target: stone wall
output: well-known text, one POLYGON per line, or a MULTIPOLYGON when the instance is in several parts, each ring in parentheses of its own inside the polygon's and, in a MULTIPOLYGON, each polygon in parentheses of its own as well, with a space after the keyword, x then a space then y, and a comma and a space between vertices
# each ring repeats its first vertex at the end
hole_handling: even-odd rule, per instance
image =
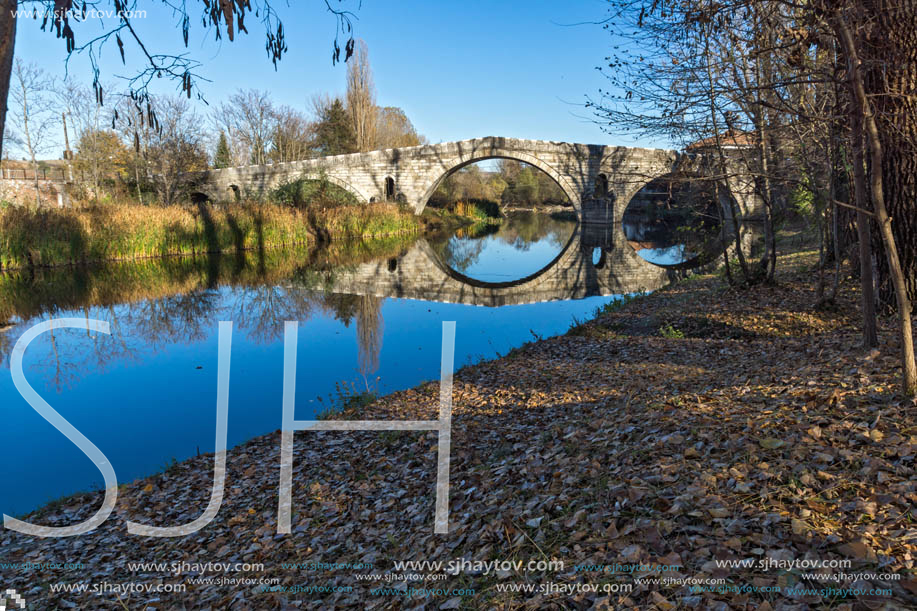
MULTIPOLYGON (((5 179, 0 179, 0 201, 21 205, 34 206, 36 202, 35 182, 31 180, 5 179)), ((40 205, 45 207, 69 206, 69 199, 66 184, 54 181, 38 180, 39 187, 40 205)))
POLYGON ((560 185, 579 212, 584 199, 595 197, 594 188, 597 177, 604 173, 611 197, 618 201, 625 201, 652 178, 673 171, 679 156, 673 151, 488 137, 479 139, 336 156, 287 163, 238 167, 199 173, 196 178, 197 190, 215 201, 223 201, 246 195, 261 195, 287 181, 323 176, 354 194, 360 202, 385 200, 387 178, 393 180, 396 196, 420 213, 441 180, 451 172, 476 161, 495 158, 509 158, 528 163, 544 171, 560 185))

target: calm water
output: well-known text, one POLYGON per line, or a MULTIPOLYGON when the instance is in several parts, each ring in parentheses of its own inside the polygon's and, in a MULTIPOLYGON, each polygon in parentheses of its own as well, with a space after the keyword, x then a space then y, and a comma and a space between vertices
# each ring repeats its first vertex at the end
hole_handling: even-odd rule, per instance
POLYGON ((70 329, 43 334, 30 345, 24 357, 25 374, 32 387, 108 456, 121 483, 159 471, 171 462, 214 449, 218 320, 233 320, 228 441, 230 446, 278 429, 281 424, 282 334, 284 320, 299 320, 296 419, 308 419, 334 402, 337 386, 384 393, 438 378, 442 320, 457 321, 455 364, 462 365, 497 356, 533 338, 566 332, 574 318, 582 319, 627 290, 630 271, 595 270, 590 261, 595 247, 613 251, 616 246, 587 244, 573 221, 525 212, 499 227, 472 227, 440 240, 328 249, 324 252, 271 254, 268 258, 230 257, 152 262, 86 271, 61 270, 31 278, 25 275, 0 277, 0 319, 9 323, 0 334, 0 388, 5 433, 0 455, 4 468, 0 483, 0 512, 17 515, 66 494, 101 486, 101 474, 81 452, 35 412, 16 391, 9 372, 9 356, 16 339, 37 321, 66 317, 92 318, 110 322, 111 336, 70 329))

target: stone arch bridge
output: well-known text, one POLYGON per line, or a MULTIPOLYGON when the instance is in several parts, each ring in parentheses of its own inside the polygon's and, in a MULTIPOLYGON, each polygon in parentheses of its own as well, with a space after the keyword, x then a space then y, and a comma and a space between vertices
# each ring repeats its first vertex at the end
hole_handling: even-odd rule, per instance
MULTIPOLYGON (((581 222, 620 223, 628 203, 639 190, 654 179, 682 172, 694 162, 695 156, 668 150, 594 145, 497 137, 485 138, 334 156, 276 164, 244 166, 196 173, 193 179, 193 190, 201 197, 218 202, 249 196, 259 197, 284 183, 301 178, 316 179, 322 177, 350 192, 361 202, 396 200, 403 202, 420 214, 441 181, 452 172, 477 161, 499 158, 513 159, 533 165, 548 174, 568 196, 581 222)), ((736 173, 721 181, 735 202, 741 226, 753 224, 760 218, 760 203, 754 192, 752 179, 736 173)))

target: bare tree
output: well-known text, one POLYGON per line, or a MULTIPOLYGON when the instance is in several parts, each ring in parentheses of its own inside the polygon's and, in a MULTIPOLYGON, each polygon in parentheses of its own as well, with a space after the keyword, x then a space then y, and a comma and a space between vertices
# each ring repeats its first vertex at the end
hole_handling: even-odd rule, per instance
POLYGON ((311 157, 311 148, 314 135, 313 125, 303 113, 288 106, 281 106, 273 110, 272 121, 272 145, 268 155, 272 161, 281 163, 305 159, 311 157))
POLYGON ((348 65, 347 76, 346 106, 351 119, 359 153, 376 149, 376 122, 377 112, 375 100, 375 90, 372 73, 369 61, 368 48, 363 40, 358 40, 356 46, 353 59, 348 65))
MULTIPOLYGON (((831 3, 823 7, 828 19, 835 31, 847 62, 847 76, 851 100, 850 109, 854 142, 866 142, 870 160, 870 188, 875 216, 887 259, 888 271, 897 304, 901 350, 903 388, 907 395, 917 395, 917 372, 911 315, 912 307, 908 287, 908 277, 902 264, 885 197, 887 175, 891 174, 893 183, 904 182, 913 171, 916 142, 908 143, 896 142, 900 146, 890 156, 883 146, 883 136, 878 127, 876 104, 867 94, 864 70, 859 48, 866 31, 866 23, 870 20, 856 4, 851 5, 845 2, 840 4, 831 3), (855 36, 854 29, 857 25, 858 29, 855 36)), ((911 76, 917 68, 910 48, 903 49, 894 45, 883 46, 883 70, 911 76)), ((912 117, 901 117, 890 124, 914 134, 916 123, 912 117)), ((913 43, 914 31, 906 32, 893 27, 905 39, 913 43)), ((914 19, 914 2, 905 2, 910 10, 902 12, 914 19)), ((889 7, 877 7, 889 17, 889 7)), ((885 90, 881 94, 887 96, 896 92, 885 90)), ((897 140, 897 134, 886 139, 897 140)), ((905 30, 914 24, 907 23, 905 30)), ((909 243, 908 248, 913 249, 914 245, 909 243)), ((913 209, 913 202, 908 202, 913 209)))
MULTIPOLYGON (((87 54, 91 62, 93 74, 93 86, 99 102, 103 103, 103 88, 100 82, 101 73, 98 59, 106 47, 114 43, 126 64, 127 41, 140 57, 140 68, 128 79, 131 97, 143 100, 151 112, 147 87, 152 80, 165 77, 178 81, 180 88, 189 98, 197 88, 202 64, 186 53, 160 53, 138 35, 133 23, 135 15, 147 16, 145 10, 137 10, 139 0, 0 0, 0 134, 4 133, 5 109, 3 105, 8 95, 18 16, 18 10, 30 11, 43 30, 48 28, 64 42, 68 59, 74 52, 87 54), (76 37, 77 30, 84 30, 88 33, 86 43, 76 37), (112 24, 99 18, 106 15, 116 15, 112 24)), ((252 15, 260 19, 265 33, 265 49, 275 67, 288 50, 284 26, 271 0, 198 0, 203 8, 203 19, 192 19, 191 11, 196 2, 163 2, 163 10, 168 9, 179 18, 181 37, 185 48, 189 46, 192 22, 200 24, 204 33, 214 32, 217 41, 225 34, 230 41, 234 41, 236 30, 247 33, 244 17, 252 15)), ((348 36, 344 47, 344 62, 349 59, 353 51, 352 23, 353 13, 341 6, 344 1, 322 0, 326 10, 332 14, 337 26, 332 47, 332 62, 336 63, 341 60, 340 34, 348 36)))
POLYGON ((115 110, 113 123, 122 141, 129 144, 130 150, 127 170, 133 180, 138 202, 144 204, 143 192, 145 187, 150 187, 149 177, 150 173, 149 164, 150 143, 153 135, 152 117, 145 113, 142 105, 136 100, 125 98, 120 101, 115 110))
POLYGON ((146 156, 150 177, 163 205, 175 204, 186 193, 188 173, 207 169, 207 155, 201 141, 200 120, 186 99, 179 97, 162 97, 155 100, 159 110, 159 129, 150 131, 150 140, 146 156))
POLYGON ((13 124, 18 134, 17 139, 22 145, 31 162, 35 187, 36 205, 40 205, 39 173, 37 156, 47 150, 50 142, 51 131, 58 123, 58 116, 54 109, 52 98, 52 90, 50 81, 42 70, 33 64, 27 64, 17 59, 13 72, 15 83, 11 91, 10 97, 16 107, 13 124))
MULTIPOLYGON (((827 1, 803 5, 787 0, 751 0, 660 2, 635 0, 613 3, 608 27, 633 44, 623 45, 608 59, 608 75, 623 94, 609 93, 597 107, 602 118, 619 130, 671 136, 677 141, 698 131, 712 143, 713 177, 720 180, 729 176, 725 148, 739 149, 731 156, 756 178, 755 190, 765 203, 769 218, 762 266, 751 266, 739 259, 744 277, 767 268, 771 277, 775 258, 774 222, 780 215, 782 193, 805 186, 830 205, 855 209, 857 215, 864 302, 864 340, 867 345, 875 343, 870 278, 872 259, 878 262, 879 293, 889 293, 898 310, 904 393, 917 394, 911 310, 917 287, 917 122, 913 95, 917 63, 917 0, 827 1), (839 201, 833 177, 841 156, 850 161, 855 204, 839 201), (823 153, 814 154, 807 137, 824 138, 823 153), (869 240, 866 225, 874 218, 879 239, 869 240), (739 134, 746 140, 746 147, 729 147, 739 134), (824 177, 828 188, 815 185, 824 177)), ((839 232, 834 221, 835 254, 839 232)))
POLYGON ((219 106, 215 111, 214 120, 217 126, 227 134, 234 162, 238 165, 263 164, 267 161, 267 153, 271 144, 273 123, 275 112, 268 93, 252 89, 245 91, 240 89, 219 106))
POLYGON ((396 148, 414 146, 426 143, 426 138, 416 132, 415 128, 402 109, 397 107, 378 107, 376 118, 376 148, 396 148))
POLYGON ((112 113, 110 109, 101 105, 90 86, 66 78, 56 89, 58 107, 63 108, 69 120, 72 131, 72 141, 76 143, 80 155, 77 161, 78 177, 86 185, 91 185, 93 199, 97 200, 101 187, 102 179, 106 172, 106 163, 111 151, 105 152, 106 147, 102 139, 109 140, 103 136, 106 127, 111 123, 112 113), (85 177, 88 170, 88 179, 85 177))

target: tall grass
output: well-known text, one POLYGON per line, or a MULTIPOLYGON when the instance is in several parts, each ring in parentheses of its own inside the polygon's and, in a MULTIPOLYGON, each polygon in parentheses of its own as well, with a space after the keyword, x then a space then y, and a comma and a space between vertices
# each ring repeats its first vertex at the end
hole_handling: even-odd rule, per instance
POLYGON ((240 251, 305 245, 339 237, 358 238, 417 232, 418 224, 412 215, 391 205, 343 206, 325 210, 302 211, 273 205, 238 204, 219 209, 204 205, 195 207, 149 207, 129 205, 112 205, 75 209, 33 209, 14 207, 0 209, 0 269, 82 263, 96 261, 121 260, 172 255, 240 251))
POLYGON ((483 222, 498 222, 503 216, 497 203, 493 201, 484 199, 471 199, 466 201, 462 200, 455 202, 450 208, 452 213, 460 216, 483 222))
POLYGON ((417 232, 419 225, 414 215, 401 209, 397 205, 385 203, 373 203, 363 205, 341 206, 320 210, 310 210, 309 214, 319 234, 332 238, 340 237, 351 238, 376 238, 384 236, 417 232))

